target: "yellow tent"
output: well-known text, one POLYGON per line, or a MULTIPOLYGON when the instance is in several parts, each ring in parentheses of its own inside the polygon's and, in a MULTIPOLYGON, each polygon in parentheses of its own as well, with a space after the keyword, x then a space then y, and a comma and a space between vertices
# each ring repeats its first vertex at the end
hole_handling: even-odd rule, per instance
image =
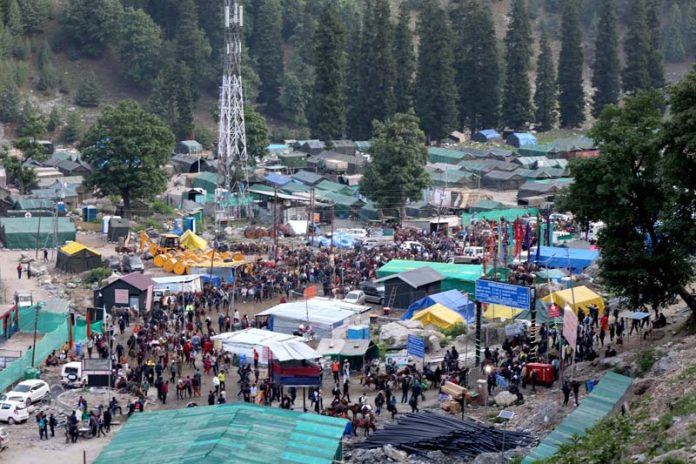
POLYGON ((189 230, 180 236, 180 244, 187 249, 192 250, 205 250, 207 247, 207 243, 205 240, 189 230))
POLYGON ((509 307, 501 305, 493 304, 488 304, 484 312, 483 317, 487 319, 512 319, 523 311, 519 309, 509 307))
POLYGON ((553 296, 553 301, 562 308, 568 305, 577 313, 579 308, 583 308, 587 314, 587 309, 591 304, 596 304, 599 309, 599 315, 601 316, 604 312, 605 304, 601 296, 597 294, 585 286, 582 286, 555 292, 551 295, 544 297, 542 301, 551 302, 553 296))
POLYGON ((443 305, 438 303, 415 313, 412 318, 414 320, 420 320, 424 326, 433 325, 442 329, 447 329, 457 324, 465 324, 463 317, 458 313, 450 309, 443 305))
POLYGON ((101 253, 78 242, 73 241, 73 242, 68 243, 60 249, 64 253, 67 255, 73 255, 85 249, 97 255, 101 255, 101 253))

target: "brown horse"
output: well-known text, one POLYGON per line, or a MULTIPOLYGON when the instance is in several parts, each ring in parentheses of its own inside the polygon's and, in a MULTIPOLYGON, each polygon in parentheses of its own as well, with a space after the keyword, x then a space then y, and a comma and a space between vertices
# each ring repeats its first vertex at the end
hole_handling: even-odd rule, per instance
POLYGON ((369 436, 369 431, 371 430, 376 433, 376 426, 375 424, 376 420, 375 415, 371 412, 370 412, 360 419, 354 418, 352 422, 354 436, 358 436, 358 429, 362 427, 365 431, 365 437, 369 436))

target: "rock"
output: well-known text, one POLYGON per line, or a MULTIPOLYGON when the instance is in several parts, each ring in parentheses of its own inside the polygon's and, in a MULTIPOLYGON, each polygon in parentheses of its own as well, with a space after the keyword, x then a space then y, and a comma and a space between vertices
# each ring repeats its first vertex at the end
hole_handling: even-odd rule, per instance
POLYGON ((674 370, 676 363, 674 359, 675 352, 669 352, 666 356, 660 359, 655 365, 653 371, 656 376, 661 376, 665 374, 674 370))
POLYGON ((473 464, 502 464, 506 462, 505 458, 501 454, 497 453, 481 453, 474 459, 473 464))
POLYGON ((47 275, 45 275, 41 277, 39 281, 41 286, 46 286, 51 284, 52 283, 52 279, 51 276, 47 275))
POLYGON ((66 287, 72 289, 77 288, 77 286, 76 284, 72 282, 68 282, 66 285, 66 287))
POLYGON ((403 463, 408 463, 408 455, 406 452, 399 450, 395 448, 391 445, 387 445, 383 447, 384 453, 388 458, 396 462, 403 463))
POLYGON ((427 344, 431 352, 436 352, 441 350, 441 346, 440 341, 436 336, 430 335, 427 340, 427 344))
POLYGON ((423 329, 423 324, 419 321, 412 321, 408 320, 389 323, 381 327, 379 341, 386 343, 391 348, 402 348, 406 347, 408 335, 411 334, 415 334, 414 330, 423 329))
POLYGON ((631 456, 631 462, 635 463, 633 464, 638 464, 647 462, 647 456, 644 454, 637 454, 639 455, 635 455, 631 456))
POLYGON ((516 395, 513 394, 507 391, 502 391, 496 395, 494 399, 496 404, 500 406, 505 407, 514 404, 517 399, 516 395))

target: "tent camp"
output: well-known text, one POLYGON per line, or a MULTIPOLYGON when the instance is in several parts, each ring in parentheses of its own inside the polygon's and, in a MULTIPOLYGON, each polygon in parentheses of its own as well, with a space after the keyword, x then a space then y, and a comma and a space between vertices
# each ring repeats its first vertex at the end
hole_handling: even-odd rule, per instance
POLYGON ((348 360, 352 369, 360 370, 367 362, 375 359, 379 359, 379 348, 370 340, 356 340, 334 339, 325 338, 320 341, 316 351, 325 357, 330 357, 338 361, 342 364, 344 360, 348 360))
MULTIPOLYGON (((539 265, 549 268, 569 268, 574 273, 579 273, 592 264, 599 256, 599 251, 573 248, 551 247, 541 246, 539 252, 539 256, 538 261, 539 265)), ((535 250, 532 250, 532 256, 535 256, 535 250)))
POLYGON ((401 320, 411 319, 415 312, 429 307, 438 303, 460 314, 467 323, 472 323, 475 318, 475 305, 468 297, 457 290, 450 290, 427 296, 411 304, 403 316, 401 320))
POLYGON ((78 242, 71 242, 60 248, 57 257, 56 268, 68 273, 78 273, 101 267, 102 263, 102 258, 100 253, 78 242))
POLYGON ((439 303, 438 303, 415 313, 412 319, 423 322, 423 326, 433 325, 441 329, 448 329, 458 324, 464 324, 464 320, 460 314, 439 303))
POLYGON ((522 310, 501 305, 493 304, 486 304, 484 310, 483 317, 487 319, 513 319, 522 312, 522 310))
POLYGON ((599 309, 600 316, 604 313, 605 305, 603 298, 585 286, 580 286, 555 292, 543 298, 543 301, 548 302, 554 302, 562 307, 569 306, 577 313, 579 308, 583 308, 587 313, 587 307, 595 303, 599 309))
POLYGON ((369 310, 369 306, 351 304, 338 300, 333 300, 322 298, 314 298, 306 302, 301 301, 279 304, 260 313, 255 317, 260 328, 266 323, 269 331, 291 334, 297 331, 299 326, 309 324, 312 328, 317 338, 330 338, 333 330, 347 322, 353 323, 356 316, 369 310))
MULTIPOLYGON (((303 345, 311 350, 306 344, 305 346, 300 337, 277 332, 253 328, 249 328, 244 330, 219 334, 212 337, 216 346, 220 343, 221 349, 225 352, 235 354, 240 357, 244 356, 248 363, 253 360, 253 350, 255 347, 259 355, 259 364, 264 366, 268 364, 269 353, 267 349, 272 342, 280 344, 292 342, 303 343, 303 345)), ((320 357, 318 352, 316 358, 320 357)))
POLYGON ((453 264, 430 262, 403 260, 392 260, 377 270, 377 276, 381 278, 400 273, 406 271, 428 267, 436 271, 444 277, 440 284, 440 290, 443 291, 454 289, 462 291, 473 295, 475 291, 475 281, 483 275, 483 267, 479 265, 453 264))
POLYGON ((181 236, 179 240, 181 245, 187 249, 192 250, 205 250, 207 247, 207 242, 202 238, 194 233, 190 230, 186 230, 181 236))
POLYGON ((0 219, 0 240, 7 249, 32 249, 36 248, 38 242, 38 248, 52 248, 56 246, 60 246, 70 241, 75 241, 76 237, 76 229, 74 224, 69 218, 63 217, 44 218, 30 217, 20 217, 18 218, 4 218, 0 219), (54 243, 54 237, 56 237, 56 243, 54 243))
POLYGON ((153 277, 152 279, 155 283, 154 288, 155 292, 161 291, 178 292, 184 292, 193 293, 202 291, 201 275, 184 275, 182 276, 153 277))

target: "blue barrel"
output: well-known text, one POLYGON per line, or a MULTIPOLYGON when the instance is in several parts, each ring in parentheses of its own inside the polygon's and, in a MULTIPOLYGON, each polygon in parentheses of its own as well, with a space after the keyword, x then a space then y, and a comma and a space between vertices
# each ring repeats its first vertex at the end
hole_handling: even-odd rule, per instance
POLYGON ((196 218, 192 216, 191 216, 184 218, 184 231, 190 230, 194 233, 196 233, 196 218))
POLYGON ((91 222, 97 219, 97 215, 98 211, 96 207, 92 205, 86 205, 88 206, 84 206, 82 210, 83 214, 83 221, 87 222, 91 222))
POLYGON ((65 202, 64 202, 61 201, 56 203, 56 209, 58 214, 64 214, 66 211, 66 207, 65 202))

